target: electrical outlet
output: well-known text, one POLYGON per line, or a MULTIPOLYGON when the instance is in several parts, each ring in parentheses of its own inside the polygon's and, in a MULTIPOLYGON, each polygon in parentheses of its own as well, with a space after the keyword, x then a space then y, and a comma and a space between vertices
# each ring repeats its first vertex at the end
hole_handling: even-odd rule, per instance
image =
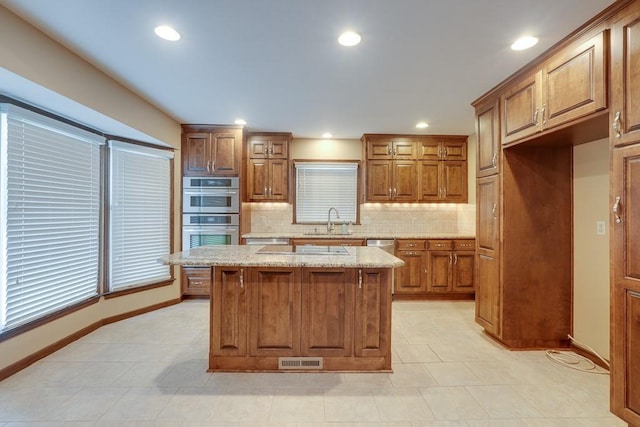
POLYGON ((596 231, 597 235, 605 235, 606 233, 606 226, 605 221, 597 221, 596 224, 596 231))

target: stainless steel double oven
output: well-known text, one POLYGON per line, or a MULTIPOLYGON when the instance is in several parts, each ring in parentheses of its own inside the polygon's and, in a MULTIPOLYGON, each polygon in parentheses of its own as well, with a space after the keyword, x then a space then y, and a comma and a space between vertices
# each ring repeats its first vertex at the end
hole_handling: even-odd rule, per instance
POLYGON ((240 198, 239 177, 183 177, 183 214, 182 251, 205 245, 227 245, 239 243, 239 210, 240 198))

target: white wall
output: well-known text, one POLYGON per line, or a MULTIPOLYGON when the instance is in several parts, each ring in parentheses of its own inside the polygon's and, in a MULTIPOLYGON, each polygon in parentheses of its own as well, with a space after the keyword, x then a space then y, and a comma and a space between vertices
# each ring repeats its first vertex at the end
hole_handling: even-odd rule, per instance
POLYGON ((609 310, 609 178, 609 141, 604 139, 575 147, 573 163, 574 207, 574 285, 573 322, 574 338, 580 342, 588 345, 605 358, 609 358, 609 329, 610 325, 609 310), (596 221, 603 221, 605 225, 606 235, 597 235, 596 230, 596 221))

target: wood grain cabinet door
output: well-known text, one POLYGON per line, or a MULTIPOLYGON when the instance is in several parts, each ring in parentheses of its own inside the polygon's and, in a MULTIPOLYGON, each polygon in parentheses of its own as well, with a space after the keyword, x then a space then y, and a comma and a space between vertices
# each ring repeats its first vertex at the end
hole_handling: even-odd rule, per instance
POLYGON ((640 143, 633 145, 614 149, 613 156, 612 187, 612 197, 611 245, 613 253, 612 273, 612 315, 611 338, 612 343, 611 374, 612 385, 611 392, 612 412, 632 425, 640 425, 640 237, 640 143))
POLYGON ((427 257, 428 261, 427 265, 428 275, 428 292, 449 292, 452 288, 452 275, 453 253, 450 251, 435 251, 429 250, 427 257))
POLYGON ((269 160, 258 158, 253 159, 248 159, 247 178, 247 182, 248 200, 253 201, 259 201, 269 199, 269 160))
POLYGON ((540 128, 540 110, 542 103, 542 72, 539 71, 524 78, 510 87, 501 97, 502 130, 501 134, 502 140, 502 144, 508 144, 539 132, 540 128))
POLYGON ((441 164, 441 173, 442 199, 447 202, 454 203, 462 203, 467 201, 468 195, 467 170, 467 161, 443 161, 441 164))
POLYGON ((183 174, 187 176, 195 176, 210 175, 211 145, 211 134, 207 132, 190 132, 182 134, 182 145, 184 150, 183 157, 183 174))
POLYGON ((391 281, 389 269, 374 269, 364 268, 358 270, 355 307, 354 352, 356 356, 373 357, 386 357, 388 361, 387 369, 391 369, 391 358, 389 357, 391 350, 391 281))
POLYGON ((612 89, 610 115, 612 139, 613 144, 620 145, 634 143, 640 140, 640 6, 636 1, 623 16, 614 23, 611 29, 611 41, 612 51, 611 58, 612 66, 611 87, 612 89))
POLYGON ((231 130, 227 132, 217 132, 213 133, 211 143, 212 147, 211 166, 211 174, 217 176, 238 176, 239 172, 241 156, 241 147, 242 141, 241 130, 231 130))
POLYGON ((302 278, 304 285, 302 289, 302 315, 301 342, 302 354, 310 356, 324 357, 334 356, 339 357, 353 355, 354 296, 356 284, 354 269, 303 268, 302 278))
POLYGON ((452 292, 474 292, 475 274, 475 251, 455 251, 453 254, 454 258, 452 272, 452 292))
POLYGON ((392 168, 393 162, 385 160, 369 160, 367 163, 367 180, 366 184, 367 200, 372 202, 379 201, 387 201, 391 200, 392 190, 392 168))
POLYGON ((605 33, 602 32, 574 47, 570 47, 553 56, 551 60, 545 64, 543 71, 543 84, 544 90, 540 115, 541 125, 544 130, 560 125, 603 109, 607 107, 606 72, 607 58, 605 54, 605 33))
POLYGON ((234 267, 214 267, 214 276, 213 293, 211 297, 211 312, 210 321, 211 345, 210 354, 214 356, 247 356, 247 285, 246 280, 248 276, 246 268, 234 267))
POLYGON ((288 190, 289 184, 288 179, 289 175, 288 170, 288 160, 284 159, 271 159, 268 164, 269 176, 268 180, 269 184, 269 199, 275 201, 288 201, 288 190))
POLYGON ((277 268, 273 267, 252 267, 250 279, 250 302, 251 311, 249 315, 249 354, 253 356, 300 356, 301 293, 300 268, 296 267, 277 268))
POLYGON ((419 189, 420 191, 419 196, 421 201, 426 202, 434 202, 439 201, 442 193, 441 188, 440 170, 442 162, 436 160, 436 161, 418 161, 420 184, 419 189))
POLYGON ((396 251, 395 256, 403 260, 405 263, 404 265, 395 269, 394 293, 399 294, 421 294, 427 291, 427 282, 425 273, 426 269, 426 251, 414 250, 404 250, 400 251, 396 251))
POLYGON ((478 107, 476 110, 476 126, 477 168, 476 173, 477 177, 489 176, 500 172, 500 153, 499 102, 495 99, 486 104, 478 107))
POLYGON ((408 202, 417 201, 418 198, 417 193, 417 162, 409 160, 410 161, 393 161, 392 166, 393 173, 392 186, 392 200, 399 202, 408 202))

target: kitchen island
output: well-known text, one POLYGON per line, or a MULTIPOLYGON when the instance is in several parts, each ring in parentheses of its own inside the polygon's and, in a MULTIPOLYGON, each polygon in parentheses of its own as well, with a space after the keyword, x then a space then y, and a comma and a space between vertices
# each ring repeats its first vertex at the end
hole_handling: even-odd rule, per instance
POLYGON ((403 261, 376 247, 345 247, 337 253, 336 247, 320 246, 309 247, 229 245, 225 246, 206 246, 171 255, 161 260, 166 264, 178 264, 184 266, 208 266, 211 286, 210 321, 209 371, 272 371, 391 371, 391 287, 392 269, 403 265, 403 261))

